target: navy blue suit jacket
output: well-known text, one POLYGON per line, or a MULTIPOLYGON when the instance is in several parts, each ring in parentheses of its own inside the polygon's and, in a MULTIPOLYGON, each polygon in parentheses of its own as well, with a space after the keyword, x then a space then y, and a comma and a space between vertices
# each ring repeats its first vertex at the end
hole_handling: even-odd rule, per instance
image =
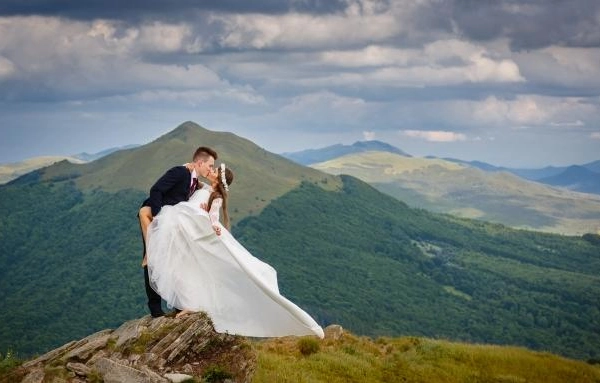
POLYGON ((174 205, 182 201, 188 201, 191 182, 191 172, 184 166, 177 166, 168 170, 164 175, 160 177, 150 190, 150 196, 142 204, 142 206, 150 206, 153 216, 157 215, 163 206, 168 205, 174 205))

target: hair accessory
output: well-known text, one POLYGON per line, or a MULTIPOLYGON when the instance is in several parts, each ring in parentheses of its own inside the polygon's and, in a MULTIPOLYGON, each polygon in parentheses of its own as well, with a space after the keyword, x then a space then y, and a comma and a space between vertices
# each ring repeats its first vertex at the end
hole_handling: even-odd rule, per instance
POLYGON ((225 172, 226 167, 225 163, 221 163, 220 165, 221 171, 221 182, 224 187, 225 191, 227 192, 229 191, 229 187, 226 181, 225 172))

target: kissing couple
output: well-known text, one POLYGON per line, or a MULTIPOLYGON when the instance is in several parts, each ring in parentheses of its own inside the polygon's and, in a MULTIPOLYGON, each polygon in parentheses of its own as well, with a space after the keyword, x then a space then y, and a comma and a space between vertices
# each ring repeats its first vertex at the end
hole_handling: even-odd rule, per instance
POLYGON ((215 160, 219 157, 213 149, 201 146, 195 152, 190 163, 172 168, 162 175, 151 188, 149 197, 144 201, 138 215, 144 244, 144 259, 142 263, 150 313, 154 317, 163 316, 162 299, 166 301, 167 306, 178 311, 177 317, 193 312, 204 311, 210 316, 217 332, 256 337, 275 337, 293 335, 316 335, 323 339, 323 330, 311 316, 279 293, 276 270, 251 254, 232 236, 229 230, 228 202, 229 192, 234 178, 232 170, 223 163, 215 168, 215 160))

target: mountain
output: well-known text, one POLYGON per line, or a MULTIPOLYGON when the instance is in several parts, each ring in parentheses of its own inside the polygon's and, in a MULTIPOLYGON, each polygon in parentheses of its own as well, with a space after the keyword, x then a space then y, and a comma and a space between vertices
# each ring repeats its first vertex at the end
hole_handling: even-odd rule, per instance
POLYGON ((65 160, 74 164, 80 164, 98 159, 119 150, 129 149, 137 147, 139 145, 127 145, 127 146, 111 148, 93 154, 85 153, 85 152, 70 156, 45 156, 30 158, 16 163, 0 164, 0 184, 4 184, 25 174, 33 171, 65 160))
POLYGON ((591 193, 600 194, 600 173, 597 173, 585 167, 573 165, 569 167, 561 173, 556 175, 538 180, 539 182, 551 185, 563 187, 568 189, 591 193))
POLYGON ((247 140, 229 133, 209 131, 192 122, 186 122, 154 141, 140 147, 118 151, 89 163, 78 164, 62 161, 27 174, 0 187, 0 306, 11 308, 2 314, 0 324, 0 350, 12 349, 25 354, 40 352, 66 341, 138 316, 146 311, 140 264, 142 251, 137 212, 151 185, 169 168, 190 160, 196 148, 201 145, 214 147, 236 175, 231 190, 230 216, 234 225, 245 216, 259 213, 272 200, 299 186, 304 180, 332 190, 341 187, 340 179, 294 163, 278 155, 270 153, 247 140))
POLYGON ((458 163, 439 159, 425 158, 409 158, 385 152, 365 152, 343 156, 329 161, 311 165, 316 169, 333 174, 346 174, 354 176, 374 186, 379 190, 415 207, 424 208, 432 211, 505 224, 517 228, 524 228, 566 234, 580 234, 600 231, 600 197, 553 188, 536 182, 527 181, 507 172, 487 172, 458 163))
POLYGON ((596 161, 595 161, 581 165, 587 169, 597 173, 600 173, 600 160, 596 161))
POLYGON ((128 145, 120 147, 115 147, 103 150, 99 152, 90 154, 91 153, 83 152, 72 156, 85 162, 90 162, 120 150, 132 149, 140 145, 131 144, 133 145, 128 145))
POLYGON ((66 160, 72 163, 83 163, 84 161, 78 158, 65 156, 44 156, 40 157, 36 157, 13 163, 0 164, 0 184, 4 184, 25 174, 37 169, 48 166, 54 163, 66 160))
POLYGON ((359 153, 367 151, 379 151, 393 153, 404 156, 411 157, 401 150, 393 146, 383 142, 375 140, 369 141, 358 141, 351 145, 346 145, 338 144, 319 149, 310 149, 298 152, 284 153, 281 155, 299 164, 308 165, 329 160, 335 158, 352 153, 359 153))
POLYGON ((336 177, 299 165, 267 151, 248 140, 227 132, 215 132, 207 130, 192 122, 185 122, 172 131, 145 145, 125 150, 118 151, 92 162, 83 164, 72 164, 64 161, 53 166, 41 170, 18 182, 27 184, 32 176, 34 181, 51 182, 72 179, 78 189, 85 191, 98 190, 109 192, 115 192, 125 189, 130 189, 147 193, 154 182, 169 168, 191 161, 194 152, 198 146, 208 146, 216 150, 219 155, 217 162, 225 162, 235 173, 234 183, 230 193, 235 202, 236 208, 231 210, 231 216, 234 220, 257 213, 273 199, 278 197, 297 186, 304 180, 319 183, 324 187, 329 189, 339 187, 340 182, 336 177))
POLYGON ((355 178, 329 175, 294 163, 230 133, 211 132, 189 121, 147 145, 114 153, 93 162, 77 165, 63 162, 32 172, 0 188, 0 305, 3 309, 0 324, 0 350, 12 350, 21 355, 37 354, 98 331, 114 327, 146 313, 140 260, 142 251, 136 212, 150 185, 167 167, 186 161, 198 144, 213 146, 236 173, 229 209, 236 214, 232 232, 251 253, 276 268, 281 292, 317 319, 323 327, 335 322, 362 336, 423 336, 475 342, 520 345, 577 358, 593 358, 600 343, 598 305, 600 293, 600 237, 590 234, 578 238, 512 229, 508 227, 414 209, 355 178))
POLYGON ((466 161, 450 158, 446 158, 446 160, 467 165, 487 171, 500 171, 509 172, 523 178, 554 186, 564 187, 571 190, 587 193, 600 194, 599 188, 600 178, 600 160, 581 165, 574 165, 567 167, 556 167, 550 166, 537 169, 525 169, 498 167, 479 161, 466 161))

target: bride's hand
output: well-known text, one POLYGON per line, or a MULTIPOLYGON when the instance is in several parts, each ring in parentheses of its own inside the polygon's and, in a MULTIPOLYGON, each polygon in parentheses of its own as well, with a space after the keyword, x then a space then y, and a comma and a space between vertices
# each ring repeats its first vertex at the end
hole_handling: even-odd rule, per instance
POLYGON ((208 212, 208 204, 206 203, 201 203, 200 206, 200 208, 208 212))
POLYGON ((221 228, 219 226, 215 225, 213 225, 213 228, 216 234, 216 235, 220 236, 221 232, 221 228))

